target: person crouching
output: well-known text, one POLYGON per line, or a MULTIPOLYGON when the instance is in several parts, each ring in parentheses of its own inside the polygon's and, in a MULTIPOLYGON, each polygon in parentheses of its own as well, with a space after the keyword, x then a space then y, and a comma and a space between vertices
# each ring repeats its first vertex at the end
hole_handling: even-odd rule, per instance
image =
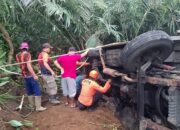
POLYGON ((98 71, 94 70, 92 70, 89 74, 89 79, 84 79, 82 82, 82 86, 80 95, 78 99, 78 106, 80 110, 84 110, 87 109, 91 111, 95 109, 97 107, 98 103, 102 96, 102 93, 108 92, 106 91, 112 86, 110 85, 111 81, 110 79, 105 83, 104 87, 100 86, 96 81, 99 75, 98 71))

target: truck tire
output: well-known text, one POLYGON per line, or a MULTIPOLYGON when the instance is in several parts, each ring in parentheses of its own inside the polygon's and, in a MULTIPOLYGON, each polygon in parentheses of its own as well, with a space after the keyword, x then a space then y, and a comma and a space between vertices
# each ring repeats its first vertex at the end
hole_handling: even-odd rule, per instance
POLYGON ((136 72, 137 70, 138 69, 149 60, 150 60, 153 62, 163 62, 171 53, 173 49, 173 42, 168 34, 162 31, 157 30, 153 30, 142 34, 138 36, 127 44, 123 49, 121 55, 121 59, 122 65, 125 70, 129 72, 136 72))

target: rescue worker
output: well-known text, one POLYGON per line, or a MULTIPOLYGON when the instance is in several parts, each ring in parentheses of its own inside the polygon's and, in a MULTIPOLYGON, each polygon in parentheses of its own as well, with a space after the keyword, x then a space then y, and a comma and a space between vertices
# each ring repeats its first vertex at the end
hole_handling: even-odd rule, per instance
POLYGON ((38 78, 38 77, 35 73, 32 67, 31 62, 31 54, 28 52, 29 46, 27 42, 22 42, 20 46, 21 52, 19 52, 16 56, 17 63, 18 62, 26 62, 28 63, 24 63, 20 64, 20 67, 22 74, 23 77, 25 82, 26 92, 27 93, 30 106, 33 107, 35 106, 36 111, 42 111, 46 110, 46 108, 41 106, 41 92, 39 83, 37 82, 38 78))
POLYGON ((49 53, 50 53, 52 48, 54 48, 48 43, 44 43, 42 46, 42 51, 38 56, 38 62, 40 69, 42 77, 44 82, 44 86, 46 90, 46 92, 49 96, 49 99, 50 103, 55 104, 55 105, 60 103, 60 101, 58 101, 56 96, 57 94, 57 85, 55 81, 55 74, 51 67, 52 67, 53 62, 51 58, 49 57, 49 53))
POLYGON ((99 75, 98 71, 94 70, 93 70, 91 71, 90 71, 89 75, 89 79, 84 79, 82 82, 82 86, 80 95, 78 99, 78 106, 80 110, 83 110, 88 108, 89 110, 93 110, 97 107, 98 103, 102 96, 102 93, 104 93, 112 86, 110 85, 111 81, 109 78, 108 82, 107 80, 104 87, 100 86, 96 81, 99 75))
POLYGON ((70 102, 70 107, 76 107, 75 101, 74 98, 76 94, 76 80, 75 82, 76 76, 76 67, 77 61, 78 61, 82 58, 86 56, 88 52, 88 50, 85 52, 81 54, 77 54, 76 51, 77 50, 73 47, 71 47, 70 46, 69 51, 67 54, 59 56, 56 60, 55 63, 56 67, 60 69, 60 70, 64 72, 62 75, 61 84, 63 91, 64 98, 65 102, 65 105, 69 105, 70 102))

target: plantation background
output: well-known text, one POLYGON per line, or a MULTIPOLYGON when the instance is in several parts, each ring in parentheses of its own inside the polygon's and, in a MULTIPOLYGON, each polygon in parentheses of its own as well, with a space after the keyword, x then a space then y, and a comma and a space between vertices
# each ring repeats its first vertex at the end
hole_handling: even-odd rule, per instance
MULTIPOLYGON (((15 62, 15 55, 19 50, 19 46, 22 41, 27 41, 30 45, 30 51, 32 54, 33 59, 36 59, 39 51, 40 51, 42 43, 47 42, 51 43, 54 48, 52 55, 57 54, 65 53, 69 46, 74 46, 79 50, 89 47, 93 47, 98 45, 121 41, 128 41, 140 34, 147 31, 156 29, 164 31, 171 35, 178 35, 176 30, 180 29, 180 0, 1 0, 0 3, 0 66, 15 62)), ((19 79, 13 75, 1 70, 0 71, 0 94, 8 91, 7 87, 12 85, 16 87, 22 86, 19 79)), ((7 70, 19 72, 18 66, 13 66, 11 67, 6 67, 7 70)))

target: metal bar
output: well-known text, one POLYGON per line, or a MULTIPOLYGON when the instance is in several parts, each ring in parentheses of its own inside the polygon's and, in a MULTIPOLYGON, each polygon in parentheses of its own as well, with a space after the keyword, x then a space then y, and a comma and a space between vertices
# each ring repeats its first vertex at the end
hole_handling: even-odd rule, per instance
POLYGON ((106 66, 103 58, 102 52, 102 48, 99 49, 99 54, 100 58, 103 68, 103 69, 107 67, 106 66))
POLYGON ((147 80, 145 81, 151 84, 158 85, 159 85, 171 87, 176 87, 180 86, 180 79, 170 79, 164 78, 154 77, 146 76, 145 80, 147 80))
POLYGON ((137 96, 138 100, 137 98, 137 104, 138 116, 139 122, 142 118, 143 120, 144 114, 144 89, 142 77, 143 73, 144 72, 140 70, 138 73, 138 77, 137 88, 137 96))
POLYGON ((138 72, 137 75, 138 82, 137 83, 137 99, 138 97, 137 104, 138 115, 139 125, 139 129, 140 127, 141 120, 145 119, 144 118, 144 101, 145 103, 144 98, 144 88, 146 73, 145 73, 147 69, 151 64, 151 61, 146 62, 143 66, 142 65, 138 72))

